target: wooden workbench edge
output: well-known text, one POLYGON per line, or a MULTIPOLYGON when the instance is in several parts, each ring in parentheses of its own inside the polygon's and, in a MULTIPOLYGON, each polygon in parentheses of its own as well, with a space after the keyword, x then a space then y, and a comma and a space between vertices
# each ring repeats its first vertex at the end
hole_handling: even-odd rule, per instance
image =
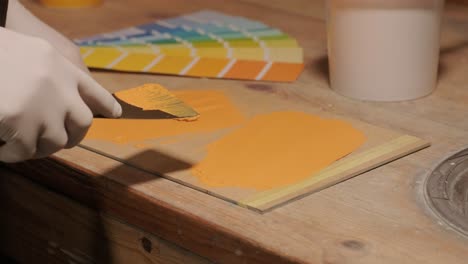
POLYGON ((300 263, 302 262, 290 256, 286 256, 263 247, 254 241, 239 236, 222 227, 183 210, 174 207, 167 203, 145 195, 103 176, 96 175, 91 171, 72 163, 56 158, 47 158, 49 159, 33 160, 22 163, 4 165, 30 179, 31 179, 56 192, 60 193, 101 212, 121 219, 128 223, 139 227, 159 237, 167 240, 215 262, 224 263, 300 263))

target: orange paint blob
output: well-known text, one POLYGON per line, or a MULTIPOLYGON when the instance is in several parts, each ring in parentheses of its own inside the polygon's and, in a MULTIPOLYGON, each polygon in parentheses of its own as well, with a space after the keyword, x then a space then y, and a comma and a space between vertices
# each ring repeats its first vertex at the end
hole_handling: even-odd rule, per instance
POLYGON ((166 108, 167 101, 171 101, 171 99, 175 97, 165 88, 160 85, 156 84, 144 84, 144 85, 134 88, 117 92, 115 94, 116 97, 127 103, 140 108, 144 110, 157 110, 166 108))
POLYGON ((172 97, 171 93, 165 88, 158 84, 147 84, 131 89, 121 91, 114 93, 118 98, 123 101, 134 106, 142 108, 144 110, 158 110, 162 108, 167 100, 161 100, 161 97, 172 97), (154 98, 160 99, 156 101, 154 98))
POLYGON ((201 162, 192 168, 192 173, 203 183, 211 187, 231 187, 250 188, 258 190, 265 190, 292 184, 309 177, 339 159, 355 150, 365 142, 365 135, 346 122, 338 120, 323 119, 317 116, 298 112, 277 112, 269 114, 255 116, 246 122, 243 126, 208 146, 207 155, 201 162))
MULTIPOLYGON (((180 117, 178 120, 192 121, 198 119, 199 114, 188 105, 182 101, 165 88, 158 84, 149 83, 151 84, 145 84, 141 86, 117 92, 114 94, 117 98, 126 103, 142 109, 143 111, 150 110, 159 110, 176 117, 180 117)), ((123 116, 125 116, 125 111, 130 111, 125 109, 123 116)))
MULTIPOLYGON (((183 91, 173 92, 176 96, 194 108, 201 116, 195 121, 190 122, 171 119, 158 119, 154 120, 140 119, 111 119, 99 118, 95 119, 86 137, 88 139, 97 139, 109 141, 120 144, 123 144, 151 139, 155 139, 167 136, 173 136, 191 133, 212 132, 217 130, 236 126, 243 122, 245 119, 241 113, 224 94, 223 92, 214 90, 197 90, 195 91, 183 91)), ((132 93, 125 99, 128 99, 136 93, 132 93)), ((132 98, 138 101, 140 98, 132 98)))

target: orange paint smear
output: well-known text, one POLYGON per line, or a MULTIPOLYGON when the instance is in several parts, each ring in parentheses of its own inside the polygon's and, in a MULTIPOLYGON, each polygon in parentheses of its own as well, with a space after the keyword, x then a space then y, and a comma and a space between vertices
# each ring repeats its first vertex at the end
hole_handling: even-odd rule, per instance
POLYGON ((311 176, 332 163, 355 150, 365 142, 365 135, 345 121, 324 119, 316 116, 298 112, 276 112, 269 114, 256 116, 248 121, 240 128, 208 146, 207 155, 201 162, 192 168, 192 173, 203 183, 210 187, 232 187, 249 188, 259 190, 265 190, 295 183, 311 176))
POLYGON ((224 94, 223 92, 214 90, 198 90, 194 91, 183 91, 173 92, 176 96, 193 107, 201 116, 195 121, 189 122, 170 119, 147 120, 143 119, 95 119, 86 137, 88 139, 96 139, 109 141, 120 144, 123 144, 151 139, 155 139, 168 136, 172 136, 192 133, 211 132, 221 129, 233 127, 241 123, 246 120, 241 113, 224 94))

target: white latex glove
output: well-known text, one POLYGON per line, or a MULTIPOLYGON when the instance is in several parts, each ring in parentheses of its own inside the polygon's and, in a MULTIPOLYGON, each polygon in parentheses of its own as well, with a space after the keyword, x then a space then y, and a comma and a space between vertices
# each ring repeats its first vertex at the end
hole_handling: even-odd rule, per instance
POLYGON ((83 61, 78 47, 74 43, 39 19, 28 10, 17 0, 10 0, 8 10, 6 25, 6 28, 27 35, 41 38, 46 40, 60 52, 64 56, 81 69, 87 72, 89 72, 83 61))
POLYGON ((47 42, 41 39, 20 34, 0 27, 0 141, 6 142, 0 149, 0 161, 9 162, 16 162, 34 158, 45 157, 63 148, 69 148, 74 146, 82 140, 92 122, 93 114, 100 114, 107 117, 119 117, 122 111, 120 106, 112 96, 85 72, 81 70, 58 52, 47 42))

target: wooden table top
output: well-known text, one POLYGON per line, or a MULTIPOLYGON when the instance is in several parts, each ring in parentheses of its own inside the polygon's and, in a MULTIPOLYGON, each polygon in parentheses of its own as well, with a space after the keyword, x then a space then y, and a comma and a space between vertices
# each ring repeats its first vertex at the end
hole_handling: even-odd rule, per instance
POLYGON ((230 86, 234 89, 252 89, 302 103, 383 127, 424 138, 432 142, 431 147, 289 204, 262 215, 164 179, 150 177, 144 172, 80 148, 60 152, 51 159, 28 162, 14 167, 26 175, 68 196, 141 228, 214 261, 228 263, 466 263, 468 258, 468 239, 458 234, 433 216, 423 198, 423 181, 434 166, 446 156, 468 145, 468 7, 447 4, 443 25, 440 77, 438 87, 432 95, 416 101, 393 103, 360 102, 342 97, 329 88, 326 71, 326 37, 324 17, 324 1, 292 0, 287 2, 280 0, 249 0, 229 1, 207 0, 192 1, 186 0, 108 0, 99 8, 76 10, 46 9, 32 1, 24 1, 31 11, 69 37, 76 38, 208 8, 263 21, 296 37, 305 50, 306 67, 299 80, 293 84, 261 83, 226 80, 214 80, 154 75, 105 72, 94 72, 95 79, 111 90, 123 89, 148 82, 156 82, 172 88, 230 86))

